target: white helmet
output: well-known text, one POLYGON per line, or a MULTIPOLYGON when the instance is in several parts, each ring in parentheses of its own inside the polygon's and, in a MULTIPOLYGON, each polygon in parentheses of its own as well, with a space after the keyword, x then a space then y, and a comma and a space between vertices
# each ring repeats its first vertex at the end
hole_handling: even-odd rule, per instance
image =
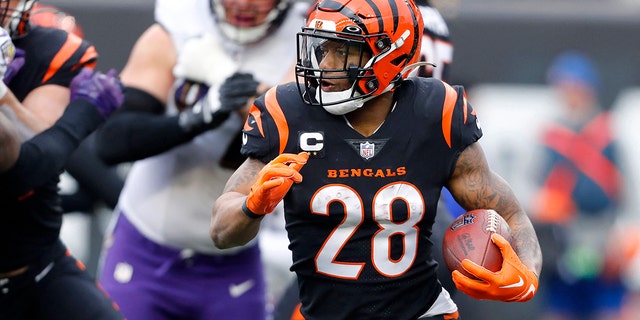
POLYGON ((233 0, 211 0, 211 8, 217 23, 225 37, 241 45, 253 43, 257 42, 264 38, 267 34, 275 29, 280 25, 293 0, 276 0, 272 5, 270 0, 263 0, 264 5, 260 4, 251 7, 257 13, 266 13, 267 15, 263 22, 257 25, 247 27, 235 25, 227 20, 227 15, 235 1, 233 0))

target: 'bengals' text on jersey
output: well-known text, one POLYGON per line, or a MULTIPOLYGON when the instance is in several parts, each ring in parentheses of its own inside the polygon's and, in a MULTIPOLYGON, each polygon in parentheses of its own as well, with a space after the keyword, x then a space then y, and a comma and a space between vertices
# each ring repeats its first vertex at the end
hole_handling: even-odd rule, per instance
POLYGON ((303 182, 294 185, 285 198, 286 227, 293 256, 292 270, 298 274, 301 301, 306 312, 328 319, 413 319, 426 312, 442 289, 436 277, 436 263, 431 256, 432 244, 429 239, 441 190, 453 171, 457 158, 464 148, 478 140, 482 135, 474 110, 466 101, 464 89, 432 78, 410 78, 394 91, 395 105, 386 120, 374 134, 366 138, 350 127, 345 117, 330 114, 321 107, 307 105, 301 99, 296 85, 292 83, 274 87, 256 101, 245 124, 242 153, 267 163, 281 153, 297 153, 306 150, 311 156, 301 171, 303 182), (407 299, 404 305, 390 302, 407 299))

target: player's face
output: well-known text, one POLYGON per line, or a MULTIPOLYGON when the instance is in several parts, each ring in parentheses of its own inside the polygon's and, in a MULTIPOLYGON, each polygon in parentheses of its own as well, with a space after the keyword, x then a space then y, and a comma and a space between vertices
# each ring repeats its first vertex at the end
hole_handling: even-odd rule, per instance
MULTIPOLYGON (((371 57, 371 55, 363 52, 360 44, 355 43, 329 40, 318 46, 317 55, 320 61, 319 68, 323 70, 347 70, 349 66, 358 66, 362 67, 371 57)), ((348 80, 346 71, 327 71, 320 86, 324 92, 334 92, 348 90, 354 83, 348 80)))
POLYGON ((264 22, 271 10, 275 7, 277 0, 222 0, 222 3, 225 9, 226 19, 228 23, 237 27, 254 27, 264 22))

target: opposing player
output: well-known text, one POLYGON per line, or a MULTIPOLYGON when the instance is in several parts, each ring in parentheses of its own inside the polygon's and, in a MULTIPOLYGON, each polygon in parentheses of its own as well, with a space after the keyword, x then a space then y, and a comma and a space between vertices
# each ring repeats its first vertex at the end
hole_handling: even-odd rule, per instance
MULTIPOLYGON (((70 83, 70 102, 63 114, 53 125, 23 143, 16 127, 4 114, 0 112, 0 138, 2 146, 0 150, 0 206, 2 210, 0 229, 0 319, 123 319, 113 303, 90 276, 81 263, 71 255, 59 238, 62 217, 57 190, 58 177, 68 157, 81 141, 109 116, 121 104, 123 97, 119 81, 113 72, 106 75, 85 68, 70 83)), ((1 72, 6 82, 9 65, 19 77, 25 67, 37 69, 26 61, 15 67, 16 60, 7 58, 15 52, 9 36, 2 28, 1 41, 3 61, 13 60, 10 64, 0 63, 1 72)), ((4 82, 0 82, 0 104, 19 110, 24 108, 4 82)))
POLYGON ((527 301, 536 294, 541 262, 540 248, 532 224, 506 182, 489 168, 478 140, 483 135, 477 123, 475 110, 467 103, 463 88, 431 78, 404 78, 417 63, 423 24, 420 12, 411 1, 351 1, 318 1, 309 12, 306 26, 298 35, 298 62, 296 70, 301 82, 277 86, 255 101, 245 125, 242 152, 249 157, 235 172, 214 205, 211 222, 211 238, 219 248, 229 248, 250 242, 259 231, 262 219, 283 199, 289 239, 294 261, 292 267, 298 278, 303 317, 310 319, 365 319, 370 318, 413 319, 438 315, 448 319, 457 318, 457 307, 437 281, 430 236, 441 188, 446 186, 465 209, 488 208, 498 211, 510 225, 514 239, 513 245, 497 234, 492 239, 501 249, 505 261, 500 271, 493 273, 466 260, 463 266, 478 279, 469 279, 456 271, 452 274, 457 288, 474 298, 507 301, 527 301))
MULTIPOLYGON (((206 227, 210 219, 210 207, 234 169, 245 159, 239 154, 242 124, 251 102, 261 91, 286 79, 294 80, 295 34, 303 23, 307 4, 281 0, 232 1, 228 0, 156 1, 155 13, 156 23, 147 29, 138 40, 121 75, 126 88, 124 107, 100 130, 98 148, 104 159, 111 163, 135 160, 120 197, 112 236, 108 238, 100 276, 105 288, 119 304, 124 315, 131 319, 263 319, 267 317, 264 272, 259 244, 255 241, 239 248, 224 250, 214 247, 206 227)), ((284 261, 292 259, 288 251, 284 261)))

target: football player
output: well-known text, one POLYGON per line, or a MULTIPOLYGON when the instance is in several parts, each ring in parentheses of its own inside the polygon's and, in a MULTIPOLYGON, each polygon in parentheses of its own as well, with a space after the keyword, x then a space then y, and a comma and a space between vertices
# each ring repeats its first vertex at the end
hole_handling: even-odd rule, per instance
POLYGON ((85 269, 82 263, 74 258, 59 239, 62 217, 57 190, 58 176, 69 156, 79 143, 111 114, 122 103, 123 97, 120 83, 114 71, 105 75, 87 68, 72 70, 72 66, 83 67, 83 63, 62 58, 54 66, 50 65, 56 53, 56 44, 64 44, 64 35, 55 30, 28 29, 26 23, 31 2, 0 1, 2 7, 0 21, 11 29, 22 49, 27 52, 25 61, 23 56, 14 56, 15 49, 6 30, 0 28, 0 44, 2 55, 0 69, 3 80, 0 84, 0 103, 15 112, 17 119, 34 119, 39 122, 38 114, 29 112, 36 101, 46 101, 47 92, 51 93, 51 108, 64 101, 62 94, 56 96, 56 90, 49 91, 45 88, 49 82, 66 86, 68 103, 60 109, 63 113, 50 127, 40 122, 46 129, 25 142, 16 129, 17 121, 0 112, 0 137, 2 144, 0 159, 0 206, 2 210, 0 228, 0 319, 123 319, 116 307, 85 269), (24 106, 14 94, 14 90, 20 93, 19 98, 23 98, 24 106), (44 96, 28 92, 26 88, 41 92, 44 96), (27 50, 46 50, 32 52, 27 50))
MULTIPOLYGON (((427 62, 414 70, 412 74, 423 77, 434 77, 450 83, 450 67, 453 60, 453 44, 450 39, 448 27, 440 12, 427 0, 419 0, 415 3, 423 16, 424 28, 420 53, 420 61, 427 62)), ((465 211, 451 199, 450 193, 443 188, 442 203, 438 208, 444 212, 436 216, 433 237, 433 242, 436 247, 433 251, 434 256, 441 266, 445 266, 442 256, 442 252, 439 248, 444 235, 444 231, 457 215, 465 211)), ((276 320, 292 320, 302 316, 298 314, 299 310, 298 286, 295 278, 283 294, 276 307, 274 316, 276 320)), ((439 267, 438 272, 439 280, 451 295, 455 294, 456 290, 447 268, 439 267)))
MULTIPOLYGON (((108 121, 98 134, 98 151, 108 163, 134 161, 119 199, 112 234, 108 239, 100 275, 104 287, 119 304, 124 315, 131 319, 264 319, 267 315, 265 279, 259 244, 255 241, 234 249, 222 250, 213 246, 208 231, 211 205, 234 170, 244 159, 240 154, 241 129, 251 101, 268 87, 294 78, 295 50, 295 34, 303 22, 308 4, 282 0, 182 0, 158 0, 155 5, 155 23, 146 30, 137 41, 121 74, 125 88, 125 101, 121 111, 108 121)), ((278 248, 287 255, 279 260, 292 261, 286 245, 278 248)))
POLYGON ((437 280, 430 236, 442 187, 447 187, 464 209, 488 208, 498 211, 510 225, 514 240, 511 244, 497 234, 492 239, 504 256, 501 271, 491 272, 467 260, 463 261, 463 267, 477 278, 471 279, 456 271, 452 275, 458 289, 474 298, 504 301, 528 301, 536 294, 541 263, 540 247, 531 222, 506 182, 490 169, 478 140, 482 135, 474 110, 467 102, 464 89, 433 78, 406 77, 418 65, 423 25, 421 14, 412 1, 395 0, 389 1, 317 1, 309 12, 306 26, 298 35, 297 83, 275 86, 255 101, 245 124, 242 151, 248 158, 235 172, 214 204, 211 221, 211 238, 219 248, 231 248, 252 241, 260 229, 262 219, 284 199, 286 226, 293 255, 292 270, 297 274, 303 317, 311 319, 413 319, 439 315, 449 319, 457 318, 457 307, 437 280))

